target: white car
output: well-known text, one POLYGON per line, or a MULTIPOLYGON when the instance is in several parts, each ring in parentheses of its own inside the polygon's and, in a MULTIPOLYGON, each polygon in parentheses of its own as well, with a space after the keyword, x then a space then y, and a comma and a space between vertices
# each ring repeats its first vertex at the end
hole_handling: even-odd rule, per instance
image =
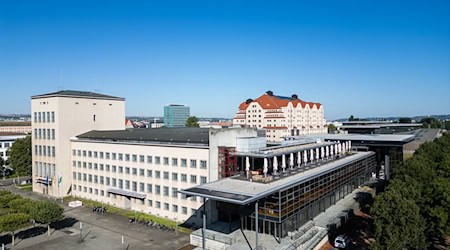
POLYGON ((342 249, 348 248, 346 247, 350 246, 351 242, 348 236, 344 235, 340 235, 336 237, 334 243, 334 247, 342 249))

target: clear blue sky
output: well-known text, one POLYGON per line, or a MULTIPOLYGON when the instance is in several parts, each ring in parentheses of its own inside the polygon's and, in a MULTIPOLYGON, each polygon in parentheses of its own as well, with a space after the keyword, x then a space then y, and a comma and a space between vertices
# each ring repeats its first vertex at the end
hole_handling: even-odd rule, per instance
POLYGON ((406 116, 450 113, 450 1, 315 1, 273 2, 257 1, 129 1, 2 1, 0 3, 0 87, 1 98, 0 113, 30 113, 30 96, 56 91, 60 88, 91 91, 126 97, 126 115, 162 115, 164 104, 181 103, 191 106, 191 115, 232 117, 240 103, 248 98, 255 98, 269 90, 279 95, 298 94, 301 99, 323 103, 327 119, 345 118, 352 114, 358 117, 379 116, 406 116))

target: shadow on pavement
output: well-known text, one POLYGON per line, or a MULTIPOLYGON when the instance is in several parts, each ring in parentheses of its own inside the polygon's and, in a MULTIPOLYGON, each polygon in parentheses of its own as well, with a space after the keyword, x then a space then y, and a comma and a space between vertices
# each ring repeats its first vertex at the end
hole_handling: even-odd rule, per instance
POLYGON ((59 221, 55 222, 51 224, 51 228, 56 230, 60 230, 65 228, 72 227, 76 222, 77 224, 78 220, 74 218, 70 217, 67 217, 59 221))

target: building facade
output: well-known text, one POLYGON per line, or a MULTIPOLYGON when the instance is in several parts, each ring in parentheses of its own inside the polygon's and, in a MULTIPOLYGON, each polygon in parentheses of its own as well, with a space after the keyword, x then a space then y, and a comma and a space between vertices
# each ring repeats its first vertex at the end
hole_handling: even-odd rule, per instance
POLYGON ((31 123, 32 122, 0 122, 0 133, 15 133, 30 134, 32 130, 31 123))
POLYGON ((183 105, 173 104, 171 104, 167 106, 164 106, 164 126, 169 128, 174 127, 185 127, 186 125, 186 120, 189 118, 190 114, 190 107, 183 105))
POLYGON ((265 94, 254 100, 250 99, 240 104, 238 111, 233 120, 233 125, 252 127, 265 130, 267 141, 277 142, 281 141, 283 137, 288 136, 327 133, 327 128, 324 113, 324 108, 320 103, 306 102, 302 101, 295 94, 290 97, 278 96, 274 95, 272 91, 267 91, 265 94))
POLYGON ((219 155, 217 150, 210 149, 219 146, 236 147, 236 138, 240 136, 256 136, 256 129, 250 129, 212 130, 199 128, 162 128, 160 129, 140 129, 109 131, 92 131, 82 134, 71 139, 72 159, 72 195, 99 201, 122 208, 139 211, 174 220, 178 220, 191 224, 200 225, 202 219, 197 211, 203 204, 201 199, 194 197, 187 199, 185 195, 178 194, 178 190, 217 180, 219 176, 218 169, 209 166, 217 163, 219 155))
POLYGON ((72 176, 71 165, 71 153, 70 138, 82 133, 92 130, 103 130, 124 129, 125 106, 124 98, 115 97, 106 95, 89 92, 73 91, 60 91, 47 94, 32 96, 31 100, 32 122, 32 135, 33 191, 38 192, 45 193, 49 195, 59 197, 68 195, 71 191, 71 181, 72 176), (58 180, 62 181, 58 186, 58 180))

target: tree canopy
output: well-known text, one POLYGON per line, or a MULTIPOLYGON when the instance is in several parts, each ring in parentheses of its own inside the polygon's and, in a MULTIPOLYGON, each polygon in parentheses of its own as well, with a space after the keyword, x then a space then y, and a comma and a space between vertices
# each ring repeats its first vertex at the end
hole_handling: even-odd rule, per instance
POLYGON ((393 176, 385 192, 376 197, 371 212, 374 218, 375 229, 376 247, 391 249, 420 249, 428 247, 432 244, 445 244, 445 239, 450 233, 450 134, 446 134, 432 142, 425 143, 414 153, 413 157, 407 160, 402 164, 393 169, 393 176))
POLYGON ((26 137, 21 139, 17 139, 8 150, 10 167, 14 169, 15 172, 20 175, 32 175, 32 159, 31 140, 31 136, 26 137))
POLYGON ((330 123, 328 126, 328 133, 335 133, 335 132, 337 129, 335 125, 330 123))
POLYGON ((193 116, 189 117, 186 121, 186 127, 199 127, 198 120, 199 119, 195 116, 193 116))

